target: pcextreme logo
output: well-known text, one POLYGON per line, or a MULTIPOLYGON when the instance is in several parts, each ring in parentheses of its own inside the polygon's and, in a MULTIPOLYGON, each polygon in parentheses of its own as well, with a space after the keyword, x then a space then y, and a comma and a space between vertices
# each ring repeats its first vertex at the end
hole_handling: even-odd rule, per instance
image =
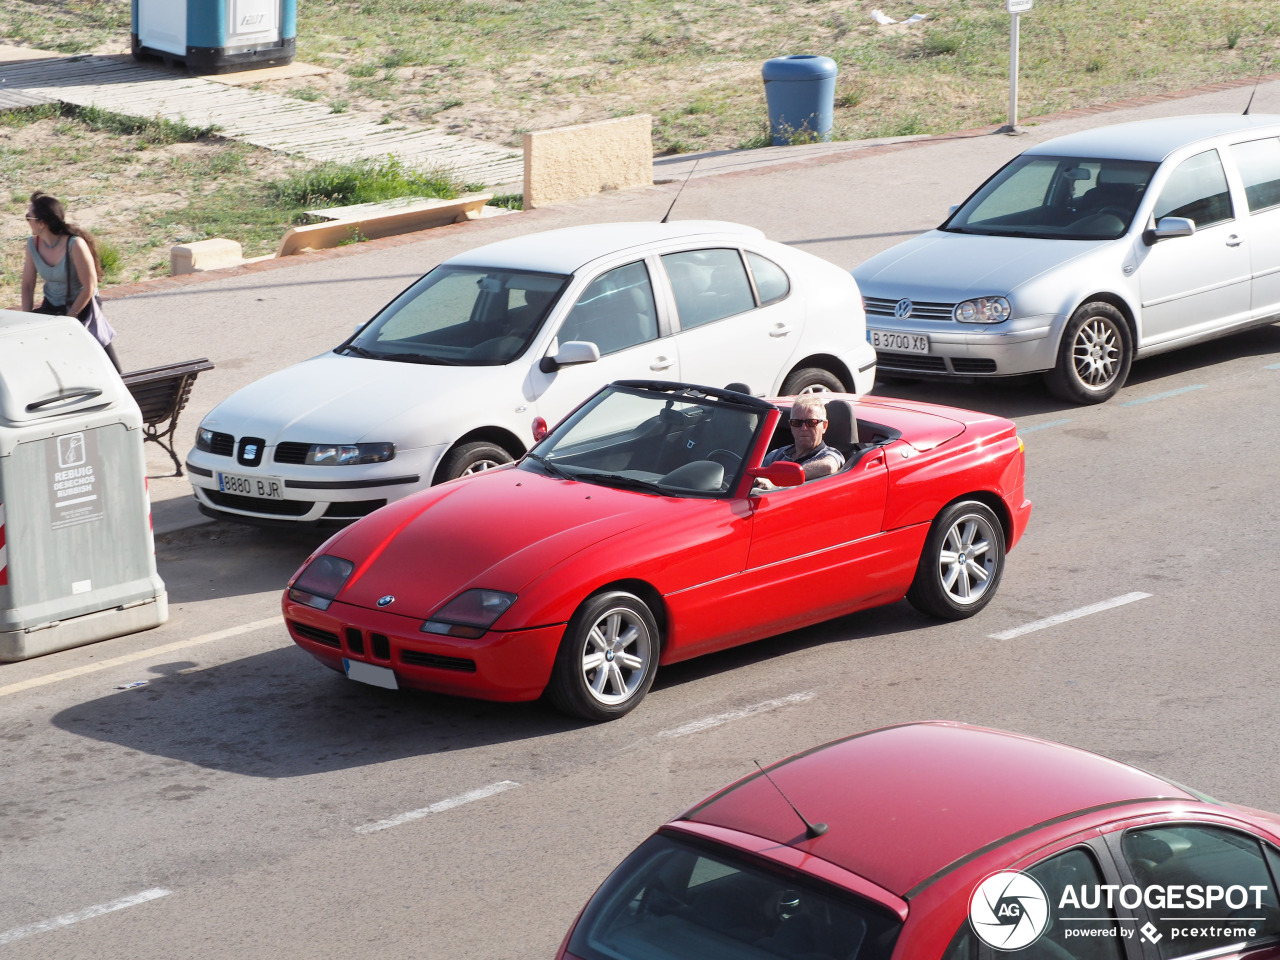
POLYGON ((975 889, 969 902, 969 920, 974 933, 984 942, 995 949, 1009 951, 1023 949, 1038 940, 1048 927, 1049 915, 1049 900, 1043 888, 1033 877, 1018 871, 1001 871, 986 877, 975 889))

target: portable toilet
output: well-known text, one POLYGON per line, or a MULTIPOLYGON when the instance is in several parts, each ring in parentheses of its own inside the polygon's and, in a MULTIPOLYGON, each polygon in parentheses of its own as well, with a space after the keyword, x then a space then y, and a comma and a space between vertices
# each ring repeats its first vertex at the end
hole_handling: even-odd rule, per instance
POLYGON ((132 0, 132 50, 135 60, 160 59, 166 63, 183 62, 192 74, 218 74, 245 69, 284 65, 293 62, 295 52, 297 0, 132 0))
POLYGON ((0 310, 0 661, 16 661, 157 626, 167 620, 167 594, 156 570, 140 410, 102 349, 77 320, 0 310))

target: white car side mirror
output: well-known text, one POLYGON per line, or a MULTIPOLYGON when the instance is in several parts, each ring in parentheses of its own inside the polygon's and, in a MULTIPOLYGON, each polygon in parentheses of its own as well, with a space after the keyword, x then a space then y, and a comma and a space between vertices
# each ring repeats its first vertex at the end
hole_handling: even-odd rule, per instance
POLYGON ((1149 244, 1157 241, 1179 237, 1184 237, 1193 235, 1195 231, 1195 223, 1191 219, 1179 217, 1166 217, 1159 220, 1153 228, 1146 231, 1145 238, 1149 244))
POLYGON ((559 347, 557 353, 553 356, 544 357, 540 364, 540 368, 545 372, 553 372, 563 366, 574 365, 597 362, 600 358, 600 352, 598 347, 594 342, 580 341, 567 341, 559 347))

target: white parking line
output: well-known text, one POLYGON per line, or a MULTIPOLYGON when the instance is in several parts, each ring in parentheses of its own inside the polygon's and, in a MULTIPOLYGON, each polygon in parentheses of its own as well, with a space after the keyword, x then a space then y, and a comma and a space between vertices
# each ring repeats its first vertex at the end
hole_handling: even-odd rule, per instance
POLYGON ((678 727, 662 731, 656 735, 660 738, 670 738, 679 737, 703 731, 732 721, 812 699, 816 696, 816 691, 806 691, 759 703, 750 706, 689 722, 678 727))
POLYGON ((388 819, 367 824, 354 828, 356 833, 367 834, 380 831, 436 813, 441 812, 515 788, 519 783, 506 780, 436 802, 426 807, 404 813, 388 819))
POLYGON ((999 640, 1009 640, 1065 622, 1127 604, 1151 596, 1150 594, 1142 592, 1133 592, 1036 621, 1013 629, 990 635, 988 639, 999 640))
POLYGON ((1024 427, 1019 425, 1016 432, 1020 435, 1063 425, 1073 422, 1071 418, 1065 418, 1032 425, 1024 427))
POLYGON ((0 933, 0 946, 32 935, 64 927, 89 919, 169 895, 172 891, 161 888, 153 888, 111 902, 90 907, 47 920, 16 928, 0 933))
POLYGON ((1205 388, 1205 385, 1193 385, 1176 389, 1153 395, 1139 398, 1119 404, 1124 407, 1129 407, 1148 403, 1180 395, 1197 390, 1205 388))
POLYGON ((167 654, 199 645, 283 624, 283 617, 277 616, 170 643, 99 662, 80 666, 44 676, 37 677, 0 687, 0 696, 13 694, 37 687, 108 669, 120 665, 167 654))

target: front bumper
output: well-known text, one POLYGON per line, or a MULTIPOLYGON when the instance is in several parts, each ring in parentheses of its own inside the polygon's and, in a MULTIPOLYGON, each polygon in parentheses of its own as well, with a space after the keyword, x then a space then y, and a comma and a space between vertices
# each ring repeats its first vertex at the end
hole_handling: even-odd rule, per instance
POLYGON ((336 602, 325 611, 291 601, 286 593, 281 606, 291 638, 325 665, 344 673, 343 658, 393 669, 400 686, 433 692, 496 701, 527 701, 539 698, 547 685, 566 624, 558 624, 513 631, 491 631, 474 640, 421 633, 422 620, 336 602))
POLYGON ((342 525, 359 518, 388 503, 429 486, 437 463, 447 447, 447 443, 413 450, 399 451, 393 460, 378 464, 336 467, 275 463, 273 447, 266 447, 261 464, 255 467, 241 465, 235 456, 221 456, 192 448, 185 463, 196 501, 202 513, 217 519, 229 519, 274 526, 342 525), (283 500, 221 492, 216 478, 219 472, 280 483, 283 500))
POLYGON ((867 315, 867 329, 904 334, 922 334, 929 338, 929 354, 907 353, 881 349, 877 351, 878 369, 883 372, 925 377, 955 377, 978 378, 1012 376, 1042 372, 1053 368, 1057 362, 1058 337, 1064 318, 1050 315, 1017 319, 988 327, 951 321, 913 321, 875 315, 867 315))

